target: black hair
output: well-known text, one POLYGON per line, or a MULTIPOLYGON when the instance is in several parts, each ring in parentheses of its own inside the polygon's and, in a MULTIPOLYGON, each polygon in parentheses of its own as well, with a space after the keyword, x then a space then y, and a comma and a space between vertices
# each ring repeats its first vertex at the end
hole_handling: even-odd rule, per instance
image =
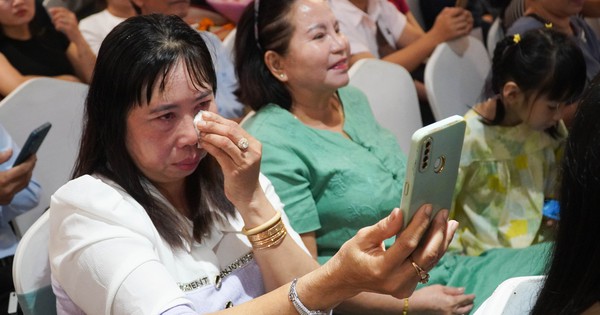
MULTIPOLYGON (((495 49, 492 63, 490 89, 494 95, 500 95, 505 84, 510 81, 515 82, 528 100, 534 97, 546 96, 551 100, 570 104, 577 100, 585 86, 586 80, 586 67, 584 58, 580 49, 574 41, 566 35, 550 29, 533 29, 523 34, 509 35, 498 43, 495 49)), ((497 107, 496 117, 489 124, 497 124, 504 119, 504 109, 501 101, 497 107)))
POLYGON ((600 123, 600 77, 597 76, 586 90, 579 105, 567 143, 563 160, 560 199, 561 218, 546 280, 540 292, 532 313, 536 315, 569 314, 580 314, 594 304, 600 301, 600 260, 600 230, 598 226, 600 215, 598 208, 600 201, 600 123))
POLYGON ((153 196, 145 184, 147 180, 131 158, 126 146, 127 116, 134 106, 143 106, 150 102, 153 90, 157 88, 162 92, 166 86, 169 72, 179 62, 183 62, 194 87, 212 88, 216 92, 216 77, 209 51, 200 34, 190 28, 180 17, 154 14, 132 17, 121 23, 111 31, 101 45, 85 105, 84 125, 78 158, 73 173, 73 178, 88 174, 100 174, 115 182, 143 206, 162 237, 173 247, 183 246, 182 238, 192 242, 192 238, 199 241, 209 229, 214 219, 209 210, 210 205, 226 214, 233 214, 233 206, 225 197, 222 172, 216 160, 210 156, 203 158, 195 172, 186 178, 186 197, 193 224, 193 236, 189 234, 185 218, 153 196))
POLYGON ((239 87, 236 92, 238 99, 244 104, 250 106, 253 110, 258 110, 269 103, 273 102, 289 111, 292 101, 292 97, 285 85, 274 77, 266 66, 264 59, 264 53, 269 50, 273 51, 284 57, 287 53, 294 28, 287 17, 291 10, 296 0, 255 0, 259 2, 256 11, 254 3, 250 3, 244 11, 238 23, 234 47, 235 53, 235 67, 239 82, 239 87))

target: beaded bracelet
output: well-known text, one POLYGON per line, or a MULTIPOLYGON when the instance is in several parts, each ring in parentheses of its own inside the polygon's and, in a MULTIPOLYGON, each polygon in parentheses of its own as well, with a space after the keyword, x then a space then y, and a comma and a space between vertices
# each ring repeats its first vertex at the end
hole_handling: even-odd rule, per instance
POLYGON ((402 315, 408 315, 409 301, 409 299, 407 298, 404 299, 404 304, 403 308, 402 315))

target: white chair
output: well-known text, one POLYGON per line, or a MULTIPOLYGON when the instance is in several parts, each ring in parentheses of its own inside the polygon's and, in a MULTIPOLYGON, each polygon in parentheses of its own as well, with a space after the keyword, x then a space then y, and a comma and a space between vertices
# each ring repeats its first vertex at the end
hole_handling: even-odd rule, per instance
POLYGON ((31 131, 46 121, 52 123, 52 127, 37 153, 37 162, 33 175, 43 188, 39 206, 16 218, 14 222, 19 235, 23 235, 26 230, 41 214, 50 205, 50 196, 69 179, 78 149, 82 123, 84 103, 88 88, 85 84, 69 82, 50 78, 37 78, 25 82, 0 102, 0 122, 11 135, 16 143, 22 146, 31 131))
POLYGON ((496 18, 490 27, 489 31, 488 32, 486 43, 487 48, 490 58, 493 58, 495 48, 498 42, 504 38, 504 31, 503 31, 500 18, 496 18))
POLYGON ((527 276, 511 278, 506 280, 499 285, 491 296, 476 310, 475 315, 528 315, 533 307, 537 298, 539 291, 545 280, 545 276, 527 276))
POLYGON ((427 62, 424 76, 427 95, 433 113, 436 120, 440 120, 453 115, 464 115, 470 107, 480 100, 487 76, 491 67, 490 59, 486 49, 481 41, 471 36, 467 36, 454 41, 442 43, 437 46, 427 62), (454 51, 463 50, 461 56, 454 51), (455 45, 464 46, 457 49, 455 45))
POLYGON ((417 95, 413 80, 407 70, 400 66, 395 64, 376 59, 361 59, 349 69, 350 84, 365 92, 376 120, 385 128, 395 134, 403 151, 408 153, 410 149, 411 139, 413 132, 422 127, 422 123, 417 95))
POLYGON ((18 300, 24 315, 52 315, 56 314, 56 299, 51 286, 50 269, 48 249, 49 235, 49 212, 45 212, 27 231, 20 241, 15 254, 13 264, 13 278, 18 300))
POLYGON ((234 50, 235 38, 237 30, 237 28, 233 28, 227 35, 223 40, 222 43, 224 48, 227 52, 232 61, 234 60, 234 50))

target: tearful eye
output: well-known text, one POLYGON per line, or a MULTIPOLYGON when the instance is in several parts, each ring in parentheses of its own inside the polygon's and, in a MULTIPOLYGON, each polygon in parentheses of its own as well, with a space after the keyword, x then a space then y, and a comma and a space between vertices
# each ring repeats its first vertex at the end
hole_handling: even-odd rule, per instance
POLYGON ((160 119, 165 120, 170 120, 174 118, 176 116, 172 113, 168 113, 166 114, 165 114, 159 117, 160 119))

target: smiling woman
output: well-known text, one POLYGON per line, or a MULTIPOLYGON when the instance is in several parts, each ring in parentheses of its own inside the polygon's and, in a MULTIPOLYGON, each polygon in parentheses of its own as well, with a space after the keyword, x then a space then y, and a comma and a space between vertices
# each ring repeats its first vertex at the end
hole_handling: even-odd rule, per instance
MULTIPOLYGON (((376 122, 365 95, 355 88, 348 86, 349 44, 327 2, 322 0, 261 0, 248 7, 239 22, 236 40, 236 67, 240 84, 238 94, 241 100, 257 112, 244 123, 244 127, 263 143, 262 170, 272 182, 283 203, 292 225, 316 260, 324 264, 353 236, 363 227, 370 225, 387 216, 391 210, 399 205, 405 175, 406 159, 394 136, 376 122)), ((364 294, 349 302, 339 306, 338 311, 358 314, 389 313, 399 314, 405 311, 429 313, 466 313, 472 306, 473 295, 467 295, 459 288, 436 286, 419 290, 410 299, 411 303, 387 296, 364 294)), ((384 245, 391 246, 393 241, 388 239, 384 245)))
POLYGON ((215 102, 216 78, 209 51, 201 35, 175 16, 143 15, 128 19, 114 29, 102 44, 86 103, 84 130, 73 180, 63 186, 53 195, 50 210, 51 237, 49 252, 58 311, 63 314, 186 314, 214 312, 234 306, 224 314, 294 314, 306 307, 310 309, 329 309, 362 291, 380 292, 400 297, 410 295, 420 278, 410 260, 416 261, 426 274, 445 251, 456 228, 456 222, 448 222, 442 214, 432 218, 430 207, 423 207, 409 226, 401 233, 402 215, 396 211, 348 242, 330 264, 320 268, 304 249, 299 235, 292 229, 270 182, 260 174, 261 144, 234 122, 217 115, 215 102), (381 241, 397 234, 397 242, 386 252, 380 247, 381 241))

